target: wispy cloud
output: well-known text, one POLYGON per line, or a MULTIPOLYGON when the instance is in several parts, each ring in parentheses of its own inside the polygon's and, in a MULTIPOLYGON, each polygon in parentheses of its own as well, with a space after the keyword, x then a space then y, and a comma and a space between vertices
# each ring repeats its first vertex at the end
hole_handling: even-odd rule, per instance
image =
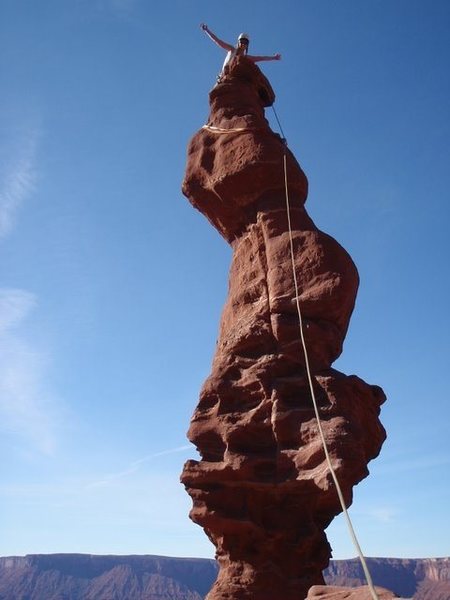
MULTIPOLYGON (((82 497, 86 498, 92 495, 110 493, 109 490, 105 490, 109 484, 114 485, 116 491, 120 489, 129 490, 132 484, 128 481, 123 485, 121 480, 140 471, 142 465, 164 456, 180 453, 194 448, 189 444, 164 450, 150 454, 132 462, 126 469, 106 475, 101 476, 90 473, 86 473, 81 476, 66 476, 50 482, 46 481, 35 483, 0 483, 0 496, 7 497, 12 497, 23 500, 29 499, 34 500, 51 498, 56 499, 60 502, 71 497, 82 497)), ((152 482, 163 481, 174 482, 178 487, 178 471, 174 477, 169 470, 165 469, 163 473, 157 470, 152 471, 149 477, 146 473, 144 478, 140 477, 135 478, 134 485, 153 488, 152 482)))
POLYGON ((398 514, 398 512, 395 508, 387 506, 378 506, 367 511, 367 516, 371 518, 380 523, 389 523, 393 522, 398 514))
POLYGON ((129 476, 138 471, 143 464, 163 456, 182 452, 189 449, 192 449, 192 445, 184 445, 150 454, 134 461, 125 469, 117 472, 106 475, 96 481, 89 483, 86 487, 86 489, 103 486, 107 485, 119 479, 129 476))
POLYGON ((19 325, 22 320, 26 317, 36 304, 36 300, 34 295, 23 290, 11 289, 8 290, 0 289, 0 335, 4 335, 8 330, 13 329, 19 325))
MULTIPOLYGON (((60 417, 59 403, 53 398, 46 381, 49 357, 39 342, 31 341, 23 326, 37 305, 36 295, 22 289, 0 289, 0 429, 3 433, 3 438, 23 450, 50 454, 55 450, 57 424, 60 417)), ((0 150, 0 239, 8 236, 16 226, 19 211, 24 203, 35 190, 37 179, 37 148, 40 131, 35 119, 27 125, 28 118, 24 117, 21 121, 24 125, 2 123, 7 140, 0 150)))
POLYGON ((22 204, 34 189, 36 180, 36 173, 35 162, 38 133, 36 129, 30 129, 19 141, 16 149, 12 148, 11 157, 3 163, 0 173, 0 238, 3 238, 9 234, 13 228, 16 220, 17 214, 22 204))
POLYGON ((47 361, 46 353, 27 340, 21 332, 23 322, 36 306, 36 297, 27 291, 16 289, 0 289, 0 429, 15 441, 19 437, 26 445, 50 455, 55 449, 55 435, 58 419, 57 404, 51 396, 45 384, 47 361))

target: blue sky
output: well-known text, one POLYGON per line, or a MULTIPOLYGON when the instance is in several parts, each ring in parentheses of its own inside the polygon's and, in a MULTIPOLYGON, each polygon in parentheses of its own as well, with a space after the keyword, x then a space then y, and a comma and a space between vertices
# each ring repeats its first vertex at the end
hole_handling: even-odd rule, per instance
MULTIPOLYGON (((447 0, 294 0, 246 2, 110 0, 2 0, 0 7, 0 246, 0 472, 0 555, 46 552, 133 553, 213 557, 213 549, 200 528, 188 521, 190 501, 178 481, 183 462, 196 455, 184 436, 203 381, 208 375, 227 283, 231 250, 201 215, 194 211, 180 193, 188 139, 207 120, 207 96, 224 57, 198 28, 202 21, 231 43, 240 31, 249 31, 254 54, 282 53, 282 62, 261 65, 277 93, 276 105, 288 142, 310 179, 308 209, 316 224, 348 249, 360 271, 361 287, 342 357, 334 366, 383 387, 388 397, 381 416, 389 436, 379 458, 370 465, 371 476, 357 487, 351 514, 363 549, 367 556, 427 557, 448 555, 450 483, 448 395, 449 319, 448 300, 449 224, 449 43, 450 5, 447 0)), ((336 559, 355 556, 341 517, 327 531, 336 559)))

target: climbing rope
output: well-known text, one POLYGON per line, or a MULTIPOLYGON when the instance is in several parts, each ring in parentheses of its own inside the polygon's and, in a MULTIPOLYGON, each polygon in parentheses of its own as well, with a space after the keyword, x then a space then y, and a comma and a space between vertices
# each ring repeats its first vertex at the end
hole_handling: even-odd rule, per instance
MULTIPOLYGON (((366 579, 373 600, 379 600, 365 559, 358 541, 348 512, 340 485, 334 469, 328 449, 320 418, 317 401, 315 395, 309 361, 307 349, 304 336, 302 315, 300 306, 299 289, 295 265, 295 261, 293 237, 291 224, 287 172, 287 153, 285 148, 283 158, 285 193, 290 245, 290 254, 295 293, 295 297, 299 323, 299 329, 305 364, 310 391, 319 433, 324 452, 329 470, 335 485, 341 507, 345 517, 352 541, 359 557, 366 579)), ((284 135, 280 125, 280 130, 284 139, 284 135)))
POLYGON ((286 144, 287 144, 287 140, 284 133, 282 126, 275 108, 274 104, 272 104, 272 109, 279 127, 282 137, 283 142, 286 144))
POLYGON ((207 124, 202 126, 202 129, 204 129, 213 133, 221 134, 234 133, 239 133, 249 131, 253 131, 257 129, 258 128, 246 127, 226 128, 221 128, 207 124))

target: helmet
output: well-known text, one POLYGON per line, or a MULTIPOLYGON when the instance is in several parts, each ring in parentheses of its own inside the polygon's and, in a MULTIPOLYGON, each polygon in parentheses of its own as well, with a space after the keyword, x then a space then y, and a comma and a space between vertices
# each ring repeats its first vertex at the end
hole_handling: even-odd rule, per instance
POLYGON ((249 40, 249 35, 246 33, 241 33, 238 37, 238 41, 244 40, 247 41, 248 44, 249 40))

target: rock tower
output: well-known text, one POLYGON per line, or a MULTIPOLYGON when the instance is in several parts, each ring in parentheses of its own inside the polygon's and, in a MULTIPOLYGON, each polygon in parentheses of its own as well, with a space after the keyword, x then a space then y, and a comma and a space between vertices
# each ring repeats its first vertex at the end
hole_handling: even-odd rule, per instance
POLYGON ((322 570, 327 567, 331 552, 324 530, 341 510, 336 490, 326 464, 308 386, 300 337, 292 272, 283 169, 283 158, 285 151, 296 269, 306 342, 320 416, 331 458, 348 506, 352 500, 352 487, 368 475, 367 463, 378 454, 386 434, 377 417, 385 397, 381 388, 335 370, 330 366, 340 354, 355 300, 359 281, 357 270, 348 253, 331 237, 318 229, 304 209, 308 186, 306 176, 281 138, 270 129, 263 110, 275 101, 273 89, 256 65, 243 56, 233 60, 226 76, 211 90, 209 123, 194 135, 189 145, 183 192, 194 207, 199 209, 233 248, 228 297, 221 318, 219 337, 211 373, 201 391, 199 403, 192 418, 188 436, 200 453, 201 461, 190 460, 185 464, 181 479, 193 501, 190 519, 202 526, 215 547, 220 571, 207 600, 303 600, 311 586, 323 584, 322 570))

